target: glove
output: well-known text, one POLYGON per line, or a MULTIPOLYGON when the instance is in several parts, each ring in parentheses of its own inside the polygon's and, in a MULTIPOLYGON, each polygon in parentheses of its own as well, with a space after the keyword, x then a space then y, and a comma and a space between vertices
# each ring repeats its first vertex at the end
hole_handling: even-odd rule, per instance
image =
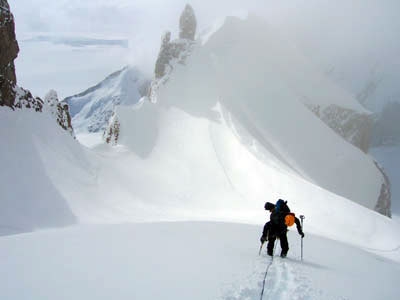
POLYGON ((260 238, 260 242, 263 243, 265 242, 265 238, 263 236, 260 238))
POLYGON ((305 236, 303 232, 300 233, 302 239, 303 237, 304 239, 304 235, 305 236))

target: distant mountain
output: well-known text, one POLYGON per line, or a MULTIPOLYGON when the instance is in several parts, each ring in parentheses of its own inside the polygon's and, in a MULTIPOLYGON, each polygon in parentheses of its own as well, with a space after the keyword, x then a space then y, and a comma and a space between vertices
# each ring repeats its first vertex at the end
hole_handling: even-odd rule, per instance
POLYGON ((63 101, 69 105, 74 129, 77 134, 84 132, 95 132, 104 131, 116 105, 131 105, 137 103, 140 98, 146 95, 150 81, 144 74, 134 67, 127 66, 120 70, 111 74, 98 84, 90 88, 79 94, 65 98, 63 101))

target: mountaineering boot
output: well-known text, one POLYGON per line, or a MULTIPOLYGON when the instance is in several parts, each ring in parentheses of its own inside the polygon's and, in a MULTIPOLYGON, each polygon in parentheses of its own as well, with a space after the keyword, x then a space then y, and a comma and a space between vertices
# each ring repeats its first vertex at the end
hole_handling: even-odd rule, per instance
POLYGON ((280 256, 283 258, 285 258, 287 255, 287 253, 282 252, 280 256))

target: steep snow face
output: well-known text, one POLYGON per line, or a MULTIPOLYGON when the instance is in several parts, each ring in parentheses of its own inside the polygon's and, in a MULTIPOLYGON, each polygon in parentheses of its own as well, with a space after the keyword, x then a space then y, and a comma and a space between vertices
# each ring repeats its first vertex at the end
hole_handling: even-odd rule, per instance
MULTIPOLYGON (((221 52, 226 50, 228 54, 231 46, 235 52, 241 51, 243 62, 247 62, 246 54, 253 52, 263 53, 263 55, 255 58, 262 63, 264 74, 269 75, 274 74, 282 79, 290 90, 294 93, 296 99, 304 103, 326 107, 333 104, 362 113, 369 113, 354 97, 345 90, 336 85, 331 81, 320 73, 296 48, 296 47, 285 40, 269 25, 265 21, 254 16, 249 16, 245 21, 235 17, 227 17, 223 26, 207 41, 206 46, 212 51, 221 52)), ((228 59, 234 59, 230 54, 228 59)))
MULTIPOLYGON (((292 45, 278 36, 274 30, 268 26, 261 20, 251 16, 247 21, 242 21, 237 18, 229 17, 226 21, 223 29, 219 30, 208 44, 212 51, 220 52, 227 47, 234 47, 237 54, 235 58, 232 57, 228 59, 240 59, 246 61, 245 54, 253 51, 252 46, 262 51, 263 57, 257 56, 264 69, 259 69, 267 79, 275 75, 285 85, 280 88, 290 89, 293 98, 303 103, 331 128, 342 137, 365 152, 368 150, 372 123, 370 112, 363 108, 356 99, 345 90, 334 84, 323 75, 292 45)), ((239 70, 246 75, 246 69, 239 70)), ((270 84, 266 80, 265 84, 270 84)))
MULTIPOLYGON (((244 127, 246 134, 238 133, 240 139, 251 145, 256 142, 264 148, 275 161, 307 180, 367 207, 373 209, 377 202, 383 180, 382 176, 370 157, 348 143, 333 131, 302 104, 299 91, 318 103, 331 103, 337 98, 338 104, 362 111, 360 106, 352 102, 344 103, 341 93, 327 84, 323 92, 312 93, 311 85, 304 79, 293 88, 296 80, 288 78, 282 65, 285 57, 278 58, 278 51, 269 53, 270 49, 275 49, 276 45, 264 33, 263 23, 253 19, 245 21, 233 18, 227 20, 226 24, 210 38, 204 47, 197 47, 185 66, 177 65, 166 84, 158 90, 158 101, 161 106, 175 106, 192 115, 204 117, 215 121, 222 117, 212 109, 219 102, 226 112, 221 114, 231 128, 244 127), (327 99, 319 96, 323 93, 330 95, 327 99)), ((297 74, 307 78, 308 74, 307 69, 302 69, 302 64, 293 64, 292 69, 301 69, 297 74)))
MULTIPOLYGON (((261 133, 255 138, 254 133, 241 124, 229 110, 218 104, 209 110, 213 119, 192 115, 177 107, 160 105, 171 90, 169 84, 157 105, 145 100, 140 108, 120 107, 116 111, 120 125, 119 145, 115 147, 99 147, 94 149, 101 154, 98 172, 95 178, 91 178, 84 187, 77 179, 60 177, 54 170, 69 168, 62 165, 50 171, 65 197, 71 200, 71 204, 82 222, 103 221, 117 222, 123 221, 186 220, 205 220, 256 223, 262 224, 267 217, 263 209, 265 201, 275 202, 279 198, 288 199, 291 208, 299 215, 304 213, 307 217, 307 232, 333 237, 338 240, 367 247, 379 247, 380 243, 394 249, 400 242, 396 236, 397 230, 390 219, 324 189, 304 179, 294 167, 290 165, 291 159, 286 153, 274 148, 275 140, 262 139, 261 133), (266 146, 266 140, 272 144, 266 146), (81 186, 78 192, 75 186, 81 186), (378 227, 380 234, 375 234, 378 227)), ((330 158, 331 152, 319 154, 319 163, 330 158)), ((182 66, 182 75, 191 82, 191 74, 182 66)), ((365 155, 347 143, 342 142, 360 155, 365 155)), ((191 106, 190 97, 187 93, 186 105, 191 106)), ((315 118, 315 126, 323 125, 319 119, 315 118)), ((186 86, 194 92, 192 96, 199 95, 192 87, 186 86)), ((171 78, 170 85, 177 78, 171 78)))
POLYGON ((136 103, 139 99, 147 93, 147 88, 149 83, 146 77, 138 70, 132 67, 126 67, 121 70, 114 73, 109 76, 97 85, 77 95, 67 97, 64 101, 68 103, 71 114, 73 127, 79 139, 79 134, 89 132, 99 132, 104 130, 111 116, 116 105, 127 105, 136 103))

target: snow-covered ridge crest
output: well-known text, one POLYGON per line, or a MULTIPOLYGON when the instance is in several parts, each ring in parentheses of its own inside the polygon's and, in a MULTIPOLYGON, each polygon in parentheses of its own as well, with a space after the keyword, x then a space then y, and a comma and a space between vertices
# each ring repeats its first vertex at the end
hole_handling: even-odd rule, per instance
MULTIPOLYGON (((282 44, 274 39, 268 27, 264 28, 264 22, 251 17, 244 21, 237 18, 228 18, 223 26, 202 46, 195 47, 184 65, 178 63, 168 77, 168 82, 157 89, 158 105, 162 107, 177 107, 192 115, 205 117, 213 121, 219 121, 222 115, 235 128, 243 127, 247 133, 245 138, 238 136, 244 141, 253 140, 273 155, 276 160, 303 178, 333 192, 350 199, 371 209, 375 209, 382 192, 381 187, 385 180, 371 158, 354 147, 329 127, 308 108, 303 101, 298 101, 305 95, 315 103, 320 103, 322 107, 342 106, 349 110, 362 114, 367 113, 349 94, 347 99, 355 102, 343 103, 343 90, 339 90, 333 83, 325 82, 321 91, 315 92, 313 85, 318 78, 315 70, 307 66, 304 61, 293 60, 290 66, 295 70, 292 74, 285 64, 286 55, 281 54, 282 44), (226 113, 217 115, 213 109, 219 103, 226 113), (305 80, 310 77, 310 81, 305 80)), ((390 211, 390 198, 382 202, 386 206, 382 211, 390 211)), ((331 120, 340 132, 341 119, 334 123, 335 113, 331 120)), ((121 121, 121 129, 125 128, 124 117, 121 121)), ((289 56, 288 50, 282 50, 289 56)), ((384 192, 386 198, 388 193, 384 192)))
POLYGON ((69 105, 74 129, 77 134, 88 132, 103 132, 113 114, 115 107, 119 105, 130 105, 136 103, 141 97, 146 95, 148 91, 149 81, 145 75, 135 67, 127 66, 122 69, 110 75, 101 82, 79 94, 65 98, 63 101, 69 105))

